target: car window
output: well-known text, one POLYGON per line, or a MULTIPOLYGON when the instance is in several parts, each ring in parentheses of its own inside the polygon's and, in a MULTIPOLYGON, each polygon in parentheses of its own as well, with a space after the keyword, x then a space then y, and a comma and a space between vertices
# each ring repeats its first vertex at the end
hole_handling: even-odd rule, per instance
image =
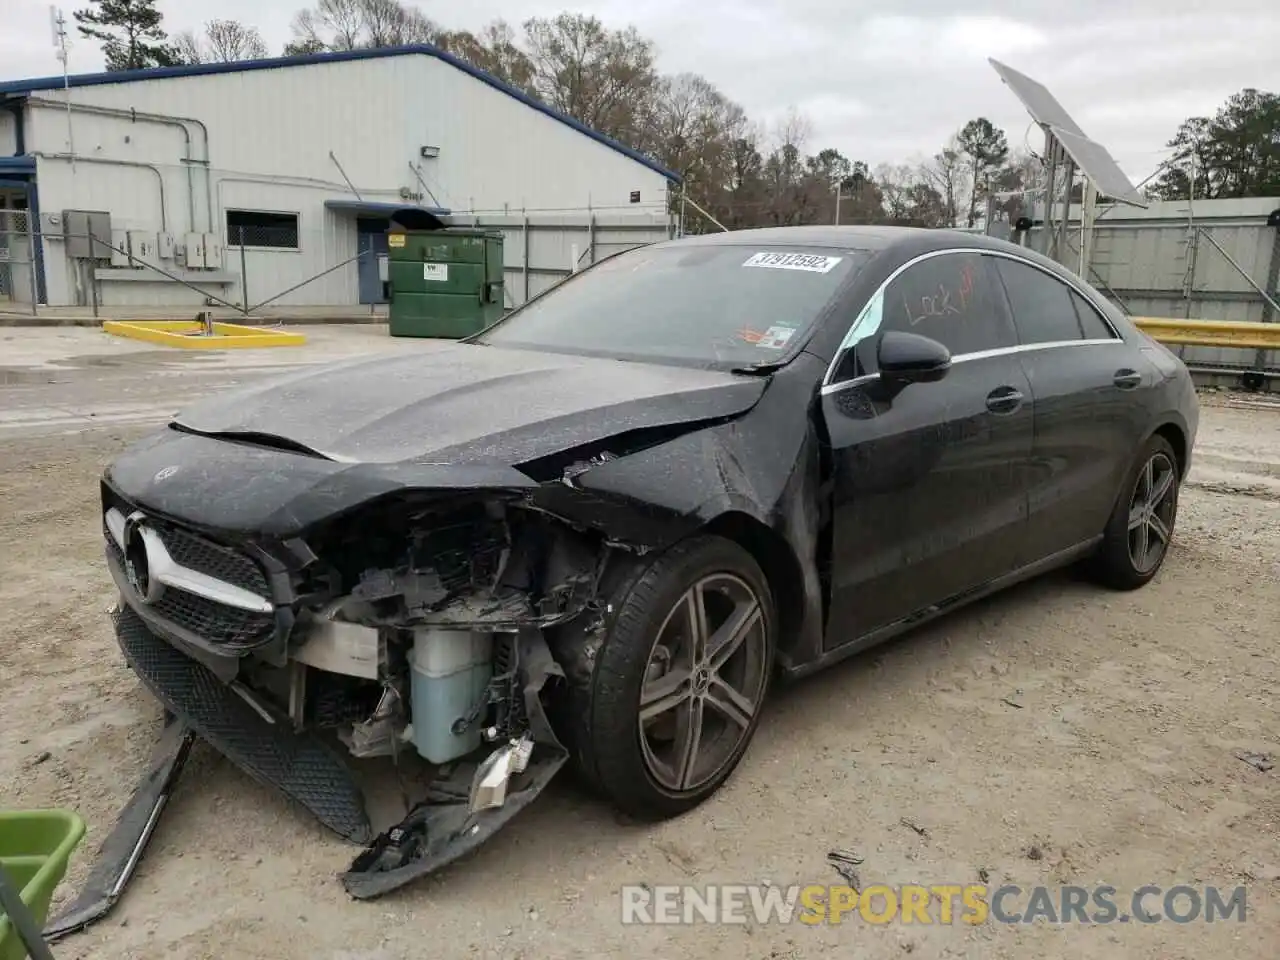
POLYGON ((1003 258, 995 258, 998 272, 1008 296, 1021 344, 1051 343, 1083 339, 1085 335, 1072 298, 1074 293, 1068 285, 1040 270, 1019 262, 1003 258))
POLYGON ((850 279, 871 259, 865 250, 718 244, 675 244, 640 248, 612 257, 570 278, 482 333, 474 343, 684 365, 736 368, 775 362, 799 344, 850 279))
POLYGON ((1085 339, 1115 339, 1114 333, 1095 307, 1076 291, 1072 290, 1071 296, 1080 324, 1082 334, 1085 339))
POLYGON ((931 257, 908 268, 885 288, 883 329, 909 332, 929 337, 943 343, 954 356, 1014 346, 1016 339, 983 258, 979 254, 956 253, 931 257))

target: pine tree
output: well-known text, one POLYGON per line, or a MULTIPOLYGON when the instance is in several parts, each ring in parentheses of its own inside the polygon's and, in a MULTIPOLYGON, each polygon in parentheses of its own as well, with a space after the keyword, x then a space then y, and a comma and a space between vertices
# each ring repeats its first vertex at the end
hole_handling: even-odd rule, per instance
POLYGON ((80 34, 100 41, 109 71, 126 70, 175 65, 178 60, 161 26, 163 16, 155 6, 156 0, 90 0, 90 8, 75 11, 74 15, 80 34))

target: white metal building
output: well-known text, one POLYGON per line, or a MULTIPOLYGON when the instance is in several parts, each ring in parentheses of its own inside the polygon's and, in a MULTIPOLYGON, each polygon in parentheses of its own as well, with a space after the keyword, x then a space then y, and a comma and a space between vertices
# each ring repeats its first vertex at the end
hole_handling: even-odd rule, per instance
POLYGON ((274 301, 278 304, 338 305, 378 302, 382 295, 376 253, 383 251, 390 216, 435 214, 454 224, 526 217, 598 214, 618 223, 668 224, 668 190, 676 175, 435 47, 416 46, 258 61, 71 76, 0 83, 0 227, 12 252, 25 243, 3 211, 31 210, 37 297, 50 305, 173 305, 202 304, 209 293, 233 303, 255 304, 302 284, 274 301), (88 235, 110 240, 111 249, 91 245, 88 235))

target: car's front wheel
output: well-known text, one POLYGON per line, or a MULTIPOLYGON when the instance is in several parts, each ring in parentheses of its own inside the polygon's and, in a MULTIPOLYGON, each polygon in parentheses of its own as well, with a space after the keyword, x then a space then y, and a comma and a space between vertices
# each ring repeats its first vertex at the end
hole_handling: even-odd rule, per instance
POLYGON ((721 537, 702 536, 682 543, 661 555, 626 588, 608 620, 608 628, 589 669, 573 683, 568 732, 576 762, 588 781, 626 813, 649 820, 677 815, 703 802, 723 784, 741 759, 756 728, 772 672, 776 618, 769 584, 749 552, 721 537))
POLYGON ((1094 563, 1095 573, 1103 583, 1114 588, 1128 590, 1143 586, 1155 576, 1165 560, 1172 538, 1177 514, 1180 474, 1177 457, 1170 443, 1163 436, 1155 435, 1145 445, 1118 498, 1094 563))

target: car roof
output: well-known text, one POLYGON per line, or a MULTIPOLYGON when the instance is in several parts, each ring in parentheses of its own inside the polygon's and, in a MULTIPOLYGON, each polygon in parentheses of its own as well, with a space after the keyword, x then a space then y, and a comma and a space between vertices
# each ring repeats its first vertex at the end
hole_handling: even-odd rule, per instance
POLYGON ((933 250, 957 248, 981 249, 1008 253, 1033 262, 1061 276, 1071 276, 1062 265, 1027 247, 985 235, 960 230, 884 225, 810 225, 761 228, 693 235, 662 242, 661 246, 685 245, 738 246, 772 246, 827 247, 848 250, 863 250, 888 260, 904 261, 933 250))

